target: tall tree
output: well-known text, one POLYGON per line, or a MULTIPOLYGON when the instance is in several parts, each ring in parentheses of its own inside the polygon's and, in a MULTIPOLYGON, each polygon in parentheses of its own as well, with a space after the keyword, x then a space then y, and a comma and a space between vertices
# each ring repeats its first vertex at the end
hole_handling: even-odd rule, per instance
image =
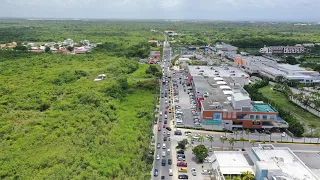
POLYGON ((244 142, 246 141, 242 136, 239 140, 241 143, 242 141, 242 148, 244 148, 244 142))
POLYGON ((256 142, 255 140, 254 140, 250 140, 249 142, 253 147, 256 142))
POLYGON ((201 144, 203 143, 205 139, 203 135, 200 135, 198 140, 202 143, 201 144))
POLYGON ((208 158, 208 149, 203 145, 199 145, 195 147, 192 150, 192 154, 194 154, 199 162, 202 163, 203 163, 204 160, 207 156, 208 158))
POLYGON ((225 143, 225 138, 224 137, 220 137, 220 141, 222 145, 222 149, 223 149, 224 141, 225 143))
POLYGON ((213 136, 210 135, 208 138, 208 139, 211 143, 211 147, 212 149, 212 144, 214 140, 213 136))
POLYGON ((246 129, 245 132, 248 136, 248 140, 249 140, 250 130, 248 129, 246 129))
POLYGON ((238 129, 236 128, 234 128, 233 131, 236 136, 235 140, 236 139, 237 141, 238 129))
POLYGON ((232 148, 232 150, 236 141, 234 138, 230 138, 228 141, 232 148))

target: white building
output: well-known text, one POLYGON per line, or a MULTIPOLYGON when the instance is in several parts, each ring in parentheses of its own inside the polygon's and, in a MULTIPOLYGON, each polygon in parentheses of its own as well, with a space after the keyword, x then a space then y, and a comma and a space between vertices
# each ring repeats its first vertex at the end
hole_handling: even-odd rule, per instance
POLYGON ((72 46, 74 42, 72 39, 66 39, 68 40, 64 40, 63 45, 70 46, 72 46))
POLYGON ((305 47, 299 46, 270 46, 266 46, 262 48, 261 48, 259 52, 265 54, 299 54, 304 52, 305 51, 305 47))
POLYGON ((320 180, 305 164, 305 163, 300 160, 289 148, 285 147, 275 147, 270 144, 260 144, 259 147, 252 147, 252 151, 257 160, 255 163, 255 179, 258 180, 320 180))
POLYGON ((302 83, 320 83, 320 76, 319 72, 306 70, 305 68, 299 67, 299 65, 281 64, 279 64, 275 61, 259 56, 245 56, 237 55, 234 60, 240 66, 247 72, 252 74, 253 73, 257 73, 264 76, 268 77, 274 80, 278 77, 282 76, 283 77, 289 80, 296 80, 302 83))

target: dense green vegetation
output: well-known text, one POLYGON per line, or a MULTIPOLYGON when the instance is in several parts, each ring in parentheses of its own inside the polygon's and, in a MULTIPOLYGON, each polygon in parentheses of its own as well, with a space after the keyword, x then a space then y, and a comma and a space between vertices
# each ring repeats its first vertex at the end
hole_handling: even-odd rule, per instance
POLYGON ((285 120, 289 125, 289 126, 288 130, 292 132, 294 135, 299 137, 303 135, 305 129, 304 128, 303 124, 300 122, 304 120, 305 119, 299 118, 294 115, 296 111, 292 111, 291 109, 287 109, 289 103, 286 97, 280 98, 281 94, 283 96, 285 96, 280 93, 280 95, 274 96, 278 92, 271 90, 270 91, 269 81, 268 79, 264 79, 264 80, 254 84, 245 86, 245 88, 248 92, 249 93, 251 98, 256 101, 263 101, 268 103, 275 107, 279 113, 279 116, 285 120), (264 91, 260 91, 260 88, 265 89, 264 91))

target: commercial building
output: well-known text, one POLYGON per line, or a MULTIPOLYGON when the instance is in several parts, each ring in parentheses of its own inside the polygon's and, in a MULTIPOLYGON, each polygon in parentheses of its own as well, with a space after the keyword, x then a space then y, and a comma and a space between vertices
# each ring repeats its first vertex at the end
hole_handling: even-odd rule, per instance
POLYGON ((297 54, 304 53, 305 51, 305 47, 301 46, 270 46, 266 46, 260 49, 260 53, 269 54, 297 54))
POLYGON ((267 103, 251 101, 248 93, 243 88, 243 86, 249 84, 249 75, 235 67, 225 66, 220 67, 214 66, 211 67, 207 66, 188 66, 189 72, 189 82, 193 88, 193 93, 198 106, 201 111, 202 125, 212 125, 230 130, 237 128, 253 128, 258 129, 262 128, 269 129, 276 127, 283 128, 287 128, 288 124, 278 117, 278 112, 267 103))
POLYGON ((275 147, 270 144, 260 144, 259 147, 253 147, 252 150, 253 153, 257 159, 255 163, 255 179, 258 180, 320 180, 305 164, 305 163, 300 160, 289 148, 285 147, 275 147))
POLYGON ((237 175, 241 175, 243 171, 244 172, 250 171, 254 176, 254 164, 250 157, 249 156, 245 151, 214 151, 214 153, 210 159, 214 159, 214 163, 212 163, 213 174, 215 178, 215 180, 224 180, 226 176, 227 177, 231 177, 237 175))
POLYGON ((236 53, 238 49, 238 48, 229 44, 223 43, 219 44, 215 44, 217 45, 215 46, 217 51, 223 51, 230 52, 234 52, 236 53))
POLYGON ((249 171, 253 174, 256 180, 320 180, 293 152, 287 147, 275 147, 270 144, 259 144, 258 147, 252 147, 252 150, 247 152, 245 151, 215 151, 213 155, 211 156, 213 173, 215 180, 224 180, 228 177, 232 177, 240 175, 243 172, 249 171))
POLYGON ((252 74, 256 73, 270 78, 274 80, 278 77, 282 77, 287 79, 288 80, 297 81, 303 83, 320 83, 320 76, 319 72, 308 70, 297 65, 284 64, 280 64, 273 60, 260 56, 248 56, 236 55, 234 59, 235 62, 248 73, 252 74))

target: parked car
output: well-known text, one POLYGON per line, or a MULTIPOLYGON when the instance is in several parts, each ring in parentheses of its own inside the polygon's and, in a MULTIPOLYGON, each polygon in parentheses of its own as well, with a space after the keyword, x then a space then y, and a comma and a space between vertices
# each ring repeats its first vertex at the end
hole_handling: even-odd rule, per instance
POLYGON ((209 170, 205 169, 203 170, 202 170, 201 174, 204 175, 210 175, 211 173, 209 170))
POLYGON ((168 165, 172 165, 172 159, 168 159, 168 165))
POLYGON ((179 174, 178 179, 188 179, 188 175, 180 175, 179 174))
MULTIPOLYGON (((169 176, 173 176, 173 172, 172 169, 169 169, 169 174, 168 172, 169 176)), ((168 163, 169 165, 169 160, 168 163)))
POLYGON ((182 135, 182 134, 181 130, 177 130, 173 133, 176 135, 182 135))
POLYGON ((167 137, 163 137, 163 141, 167 141, 167 137))
POLYGON ((166 164, 166 159, 162 159, 162 166, 165 166, 166 164))
POLYGON ((176 152, 178 153, 176 154, 184 154, 184 150, 180 150, 176 152))
POLYGON ((171 128, 170 127, 166 127, 167 130, 171 131, 171 128))
POLYGON ((163 142, 162 149, 166 149, 166 144, 164 143, 163 142))
POLYGON ((185 161, 185 158, 179 157, 176 159, 179 161, 185 161))
POLYGON ((222 138, 226 140, 227 140, 227 137, 224 135, 219 137, 222 138))
POLYGON ((157 177, 158 175, 158 169, 154 169, 154 176, 157 177))
POLYGON ((183 162, 177 162, 177 166, 180 167, 187 167, 187 163, 183 162))
POLYGON ((157 143, 157 147, 159 150, 161 146, 160 143, 157 143))
POLYGON ((196 176, 196 170, 197 169, 193 168, 191 170, 192 175, 195 176, 196 176))
POLYGON ((163 128, 166 128, 166 124, 163 124, 163 128))
POLYGON ((161 176, 161 180, 164 180, 165 178, 165 176, 161 176))
POLYGON ((179 167, 178 172, 183 172, 187 173, 188 172, 187 168, 180 168, 179 167))
POLYGON ((161 131, 161 127, 158 127, 158 131, 161 131))
POLYGON ((185 158, 185 155, 183 154, 177 154, 177 158, 180 157, 185 158))
POLYGON ((286 132, 283 132, 281 136, 284 137, 286 136, 286 132))
POLYGON ((159 160, 160 158, 159 154, 157 154, 156 159, 159 160))

